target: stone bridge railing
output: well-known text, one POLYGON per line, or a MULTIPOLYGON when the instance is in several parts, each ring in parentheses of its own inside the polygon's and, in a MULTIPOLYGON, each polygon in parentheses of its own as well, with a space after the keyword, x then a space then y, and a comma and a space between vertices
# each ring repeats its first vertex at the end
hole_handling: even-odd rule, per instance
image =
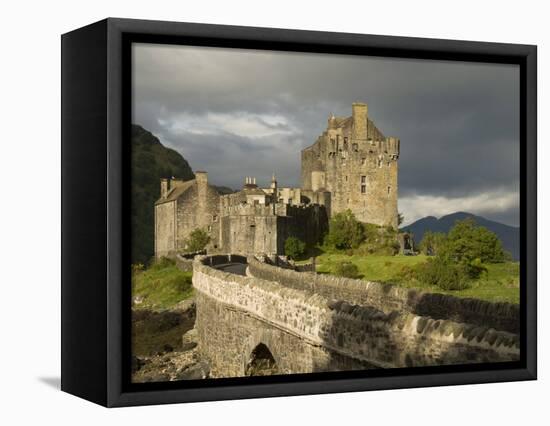
MULTIPOLYGON (((327 291, 318 291, 319 282, 314 283, 314 291, 301 289, 296 286, 281 283, 287 273, 300 274, 296 272, 284 270, 269 280, 257 275, 268 276, 266 266, 249 258, 249 269, 253 277, 227 273, 211 268, 209 258, 196 257, 193 266, 193 284, 197 291, 220 305, 256 318, 269 326, 282 330, 301 339, 311 345, 323 347, 332 352, 381 367, 396 367, 507 361, 519 359, 519 343, 517 335, 484 327, 417 315, 406 309, 402 310, 403 302, 383 302, 384 293, 378 292, 378 302, 365 306, 359 306, 356 295, 349 302, 327 297, 327 291), (387 307, 386 311, 380 309, 381 304, 387 307), (395 304, 395 309, 388 309, 395 304)), ((208 346, 208 336, 201 336, 201 345, 208 346)), ((372 294, 368 301, 375 300, 372 294)), ((310 278, 315 275, 305 274, 310 278)))
POLYGON ((342 300, 359 305, 369 305, 387 313, 394 311, 406 311, 414 314, 433 318, 480 325, 499 330, 515 333, 519 333, 519 306, 508 303, 493 303, 477 299, 459 298, 448 295, 422 292, 417 290, 404 288, 392 285, 320 274, 312 275, 275 267, 250 256, 248 262, 250 275, 270 281, 276 281, 287 287, 310 292, 321 295, 330 300, 342 300))

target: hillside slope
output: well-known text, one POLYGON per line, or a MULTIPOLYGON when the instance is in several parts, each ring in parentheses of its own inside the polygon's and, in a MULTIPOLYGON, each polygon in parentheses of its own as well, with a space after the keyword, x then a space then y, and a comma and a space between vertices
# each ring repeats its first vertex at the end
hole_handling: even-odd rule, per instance
POLYGON ((132 237, 131 251, 132 263, 147 263, 154 254, 154 204, 160 195, 160 178, 174 177, 185 180, 189 180, 194 178, 193 172, 187 161, 177 152, 162 145, 158 138, 148 131, 138 125, 132 125, 131 181, 131 223, 132 237))
POLYGON ((514 260, 519 260, 520 247, 519 236, 519 228, 510 226, 481 217, 470 213, 462 212, 457 212, 442 217, 438 219, 436 217, 430 216, 420 219, 412 224, 402 228, 402 230, 413 233, 416 245, 422 240, 423 236, 426 231, 439 232, 447 233, 457 220, 462 220, 466 218, 473 218, 478 225, 485 227, 496 234, 502 242, 504 248, 511 253, 514 260))

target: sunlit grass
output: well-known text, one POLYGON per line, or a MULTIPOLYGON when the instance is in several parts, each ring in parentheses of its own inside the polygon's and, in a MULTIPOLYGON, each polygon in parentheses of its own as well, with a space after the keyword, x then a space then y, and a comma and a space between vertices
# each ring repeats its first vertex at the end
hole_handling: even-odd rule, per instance
POLYGON ((149 269, 132 273, 132 297, 141 299, 141 303, 139 303, 139 309, 143 308, 157 310, 169 309, 179 302, 188 298, 193 294, 192 280, 192 272, 182 272, 173 263, 165 262, 151 266, 149 269))
POLYGON ((353 262, 357 267, 361 279, 378 282, 391 283, 403 287, 420 289, 424 291, 450 294, 460 297, 468 297, 477 298, 494 302, 502 302, 519 303, 519 263, 511 262, 485 265, 489 271, 483 274, 479 279, 473 281, 471 287, 463 290, 445 291, 437 287, 424 283, 412 278, 406 272, 408 268, 413 268, 426 261, 427 257, 423 255, 411 256, 381 256, 371 255, 367 256, 349 255, 334 253, 325 253, 316 258, 318 272, 334 274, 336 264, 343 262, 353 262))

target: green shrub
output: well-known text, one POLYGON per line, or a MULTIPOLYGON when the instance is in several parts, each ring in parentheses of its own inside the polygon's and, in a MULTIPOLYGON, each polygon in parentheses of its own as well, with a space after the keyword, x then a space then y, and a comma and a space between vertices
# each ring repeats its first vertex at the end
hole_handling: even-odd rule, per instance
POLYGON ((468 275, 471 279, 478 279, 481 275, 483 272, 488 273, 488 270, 486 266, 484 266, 479 258, 477 258, 469 262, 465 263, 464 262, 464 266, 468 275))
POLYGON ((334 271, 336 275, 348 278, 356 278, 358 277, 359 273, 358 269, 356 265, 350 262, 342 262, 337 264, 336 265, 334 271))
POLYGON ((400 246, 397 237, 397 232, 392 226, 382 227, 368 223, 363 224, 365 238, 363 242, 359 247, 360 248, 354 250, 355 254, 364 256, 367 255, 392 256, 399 253, 400 246))
POLYGON ((159 259, 154 259, 151 265, 150 269, 155 270, 160 270, 175 265, 175 261, 169 258, 163 256, 159 259))
POLYGON ((186 250, 191 253, 199 252, 205 249, 207 245, 210 241, 210 237, 206 231, 199 228, 195 228, 190 234, 186 242, 186 250))
POLYGON ((286 255, 293 259, 297 259, 304 255, 306 247, 306 244, 298 238, 292 236, 285 239, 284 249, 285 255, 286 255))
POLYGON ((417 268, 417 274, 418 280, 430 285, 438 287, 444 290, 463 290, 471 287, 471 283, 467 268, 463 265, 450 262, 440 257, 436 257, 432 259, 428 259, 428 261, 417 268))
POLYGON ((132 274, 136 274, 144 270, 144 265, 141 263, 133 263, 131 266, 132 274))
POLYGON ((444 245, 446 241, 446 233, 426 231, 424 235, 422 240, 419 245, 419 248, 422 253, 426 255, 437 255, 440 251, 444 245))
POLYGON ((336 214, 330 219, 329 231, 325 238, 325 245, 341 250, 356 248, 365 240, 365 233, 363 224, 357 220, 350 210, 348 210, 336 214))

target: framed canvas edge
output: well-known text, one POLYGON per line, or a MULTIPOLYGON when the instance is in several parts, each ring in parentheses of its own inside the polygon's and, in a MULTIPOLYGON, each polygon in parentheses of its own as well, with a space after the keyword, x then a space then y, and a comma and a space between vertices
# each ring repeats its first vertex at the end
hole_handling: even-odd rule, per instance
POLYGON ((107 279, 107 406, 114 407, 136 405, 267 397, 438 386, 529 380, 536 380, 536 307, 536 265, 536 139, 537 113, 536 94, 537 84, 536 63, 537 53, 536 46, 526 45, 354 34, 261 28, 108 18, 107 23, 107 96, 107 139, 107 212, 108 216, 106 257, 108 274, 107 279), (122 389, 122 313, 123 293, 120 285, 123 275, 121 259, 123 218, 121 212, 123 160, 122 140, 124 133, 121 117, 122 105, 122 40, 125 33, 139 33, 172 36, 205 37, 222 40, 227 39, 256 40, 271 43, 299 43, 321 45, 331 48, 348 45, 381 51, 407 52, 413 57, 426 58, 486 56, 487 55, 513 57, 524 62, 526 75, 523 136, 527 148, 522 179, 522 197, 526 197, 525 227, 522 235, 526 270, 524 289, 526 311, 522 317, 526 321, 525 348, 527 355, 525 368, 438 374, 313 381, 275 384, 257 384, 202 388, 127 392, 122 389))

